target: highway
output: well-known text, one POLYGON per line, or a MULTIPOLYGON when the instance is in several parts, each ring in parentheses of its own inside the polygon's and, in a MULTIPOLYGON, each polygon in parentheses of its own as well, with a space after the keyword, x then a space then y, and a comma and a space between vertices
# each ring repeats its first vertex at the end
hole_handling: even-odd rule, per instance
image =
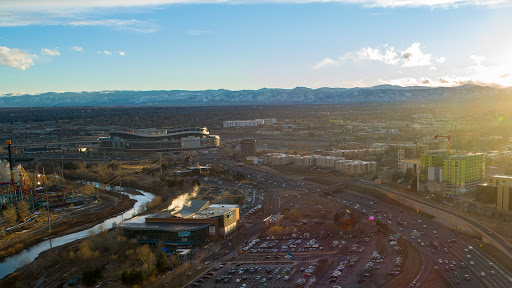
MULTIPOLYGON (((468 246, 472 245, 470 236, 459 234, 454 230, 441 225, 419 214, 414 213, 404 209, 400 214, 396 216, 410 224, 399 233, 411 241, 411 232, 414 230, 425 233, 419 237, 426 245, 430 241, 437 241, 440 243, 441 251, 433 252, 431 246, 418 246, 422 250, 428 250, 431 252, 427 252, 435 264, 453 285, 459 287, 501 287, 505 288, 512 287, 512 278, 509 272, 499 265, 492 258, 477 247, 473 247, 473 250, 469 250, 468 246), (458 267, 455 270, 445 271, 444 268, 452 263, 452 260, 456 262, 458 267), (457 239, 456 243, 452 243, 452 248, 448 247, 448 239, 457 239), (463 280, 466 273, 471 280, 463 280), (466 264, 466 268, 459 267, 462 262, 466 264), (457 271, 459 276, 454 278, 454 271, 457 271), (439 258, 443 260, 443 264, 438 263, 439 258), (495 271, 495 275, 491 275, 490 270, 495 271), (480 272, 484 272, 486 276, 480 276, 480 272), (456 285, 457 277, 461 283, 456 285), (443 252, 444 248, 448 249, 448 253, 443 252), (449 264, 444 263, 444 260, 448 260, 449 264), (489 266, 489 263, 493 263, 494 267, 489 266), (432 232, 436 231, 438 237, 432 232), (467 258, 468 254, 472 258, 467 258), (470 265, 470 260, 474 263, 470 265), (464 249, 468 249, 467 253, 464 249), (424 229, 423 225, 427 226, 424 229)), ((385 207, 390 205, 381 203, 382 211, 387 211, 385 207)))
MULTIPOLYGON (((368 213, 374 209, 381 211, 376 214, 376 218, 387 224, 392 229, 411 242, 421 252, 424 267, 416 280, 422 287, 430 287, 426 281, 431 270, 436 266, 454 287, 476 287, 507 288, 512 287, 512 278, 508 272, 488 255, 476 247, 472 250, 465 251, 474 239, 442 225, 434 220, 412 212, 406 209, 400 212, 401 208, 384 203, 363 194, 353 193, 344 193, 346 197, 332 200, 349 201, 360 205, 360 213, 364 209, 368 213), (431 241, 438 241, 440 245, 440 251, 435 250, 427 244, 431 241), (402 227, 397 223, 396 217, 409 223, 406 227, 402 227), (410 237, 414 229, 424 234, 414 238, 410 237), (456 243, 451 243, 452 247, 448 247, 448 240, 456 238, 456 243), (384 214, 392 215, 391 219, 382 219, 384 214), (450 266, 454 262, 456 263, 453 270, 450 266), (470 280, 465 280, 464 275, 468 275, 470 280), (481 271, 485 273, 484 277, 480 275, 481 271), (376 200, 377 204, 369 205, 376 200), (493 267, 489 266, 489 262, 493 263, 493 267), (490 274, 491 269, 496 275, 490 274), (465 267, 460 266, 464 261, 465 267), (454 277, 456 271, 458 276, 454 277), (444 252, 445 247, 448 252, 444 252), (443 263, 439 263, 440 258, 443 263), (461 283, 456 283, 457 279, 461 283)), ((297 181, 293 176, 273 174, 269 172, 244 166, 235 168, 239 171, 245 173, 248 178, 257 182, 270 191, 273 199, 272 210, 273 215, 280 210, 277 206, 278 188, 294 189, 309 192, 321 193, 328 190, 332 190, 335 186, 328 187, 305 181, 297 181)), ((465 217, 469 221, 484 231, 490 231, 478 223, 465 217)), ((281 204, 281 207, 288 207, 289 203, 293 205, 293 199, 281 204)), ((370 182, 360 182, 372 187, 382 189, 370 182)), ((450 211, 441 207, 446 213, 450 211)), ((411 200, 417 200, 411 197, 411 200)))
POLYGON ((379 185, 373 183, 368 181, 361 180, 359 183, 378 189, 384 190, 390 193, 396 194, 414 201, 419 202, 425 205, 438 209, 442 211, 453 215, 459 218, 464 220, 483 232, 485 234, 489 235, 493 235, 493 239, 495 240, 512 255, 512 244, 506 240, 501 236, 482 224, 457 212, 434 204, 415 197, 411 197, 411 196, 400 193, 379 185))

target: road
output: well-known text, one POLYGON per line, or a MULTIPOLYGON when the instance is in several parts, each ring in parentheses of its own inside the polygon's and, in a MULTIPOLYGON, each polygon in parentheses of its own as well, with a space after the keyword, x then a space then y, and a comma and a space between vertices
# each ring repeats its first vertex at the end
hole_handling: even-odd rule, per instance
POLYGON ((471 251, 467 246, 474 245, 470 236, 459 234, 454 230, 441 225, 431 219, 404 209, 399 215, 396 215, 397 208, 386 203, 380 203, 376 206, 382 209, 381 215, 385 211, 394 215, 409 223, 406 228, 401 227, 397 227, 396 221, 391 221, 391 227, 398 230, 402 228, 401 235, 411 240, 411 233, 415 230, 423 234, 415 239, 416 241, 415 246, 422 251, 426 250, 434 265, 439 267, 441 271, 454 286, 461 287, 512 287, 512 278, 509 272, 507 271, 488 255, 476 247, 471 251), (441 251, 432 252, 432 247, 418 245, 417 238, 422 242, 437 241, 441 244, 441 251), (445 271, 445 267, 450 265, 452 261, 456 261, 458 267, 454 270, 445 271), (448 239, 457 239, 456 243, 452 243, 452 248, 448 247, 448 239), (462 278, 467 274, 471 280, 467 281, 462 278), (459 267, 462 262, 466 263, 466 268, 459 267), (490 270, 495 271, 496 275, 491 275, 490 270), (453 276, 455 271, 460 275, 457 277, 453 276), (438 263, 439 258, 443 260, 443 264, 438 263), (481 271, 485 273, 485 277, 480 276, 481 271), (454 284, 457 279, 462 283, 454 284), (490 262, 494 264, 494 267, 489 266, 490 262), (448 251, 447 253, 443 252, 445 247, 448 251), (449 264, 444 263, 444 260, 448 260, 449 264), (472 266, 469 261, 474 261, 472 266), (467 258, 468 254, 472 258, 467 258), (464 249, 468 249, 467 253, 464 249))
MULTIPOLYGON (((424 283, 428 278, 428 274, 436 266, 454 287, 488 287, 505 288, 512 287, 512 278, 508 272, 488 255, 476 247, 471 251, 463 251, 473 244, 474 238, 461 234, 436 222, 431 219, 407 210, 397 213, 402 208, 379 202, 373 205, 380 211, 378 217, 384 214, 392 214, 395 220, 388 224, 391 228, 407 238, 421 252, 424 267, 416 280, 417 283, 424 283), (432 251, 432 247, 427 245, 431 241, 439 241, 441 251, 432 251), (408 223, 416 223, 405 228, 399 226, 396 221, 397 216, 408 223), (421 231, 420 242, 410 238, 413 230, 421 231), (448 247, 448 239, 457 238, 456 243, 452 243, 452 248, 448 247), (456 263, 453 271, 451 268, 452 262, 456 263), (464 275, 468 275, 470 280, 464 280, 464 275), (465 268, 460 266, 462 262, 466 264, 465 268), (481 271, 485 273, 485 277, 480 276, 481 271), (490 270, 495 271, 495 275, 491 275, 490 270), (495 267, 488 266, 491 261, 495 267), (443 260, 443 264, 439 264, 439 259, 443 260), (449 271, 444 271, 447 265, 449 271), (425 243, 425 246, 421 246, 421 242, 425 243), (459 277, 454 276, 456 271, 459 277), (444 252, 445 247, 449 252, 444 252), (450 264, 445 264, 445 259, 450 264), (472 266, 469 261, 474 262, 472 266), (472 258, 467 258, 468 254, 472 258), (459 280, 460 284, 455 283, 459 280)), ((273 200, 272 214, 276 213, 281 209, 276 209, 276 202, 279 197, 277 190, 282 187, 287 189, 318 193, 335 188, 304 181, 298 181, 294 176, 273 173, 259 169, 245 166, 235 168, 239 171, 245 173, 248 178, 256 181, 267 189, 270 189, 273 200)), ((354 201, 360 201, 361 210, 365 207, 370 210, 369 202, 377 201, 370 197, 356 193, 354 201)), ((463 219, 471 223, 483 231, 490 232, 487 228, 479 223, 462 215, 463 219)), ((377 186, 370 182, 359 182, 374 188, 384 189, 377 186)), ((290 200, 285 203, 281 203, 281 207, 288 207, 290 200)), ((442 207, 438 208, 446 212, 454 213, 442 207)), ((424 204, 432 206, 432 204, 422 200, 424 204)), ((509 244, 505 240, 501 239, 502 243, 509 244)), ((412 200, 418 200, 411 197, 412 200)))
POLYGON ((403 194, 379 185, 366 181, 359 181, 359 183, 375 188, 383 190, 409 199, 440 210, 447 213, 451 214, 469 223, 484 233, 488 235, 493 235, 493 239, 500 245, 505 249, 512 255, 512 244, 506 240, 501 236, 497 233, 487 227, 476 221, 468 217, 457 212, 429 202, 423 200, 409 195, 403 194))

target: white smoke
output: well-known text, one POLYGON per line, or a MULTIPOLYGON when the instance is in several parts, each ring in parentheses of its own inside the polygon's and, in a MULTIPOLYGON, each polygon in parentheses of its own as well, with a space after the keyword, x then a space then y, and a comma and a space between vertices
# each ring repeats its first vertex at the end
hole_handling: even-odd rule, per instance
POLYGON ((199 190, 199 186, 194 186, 193 190, 191 193, 183 194, 174 199, 171 204, 167 209, 169 211, 177 211, 182 210, 183 206, 187 206, 189 205, 191 200, 197 196, 199 190))

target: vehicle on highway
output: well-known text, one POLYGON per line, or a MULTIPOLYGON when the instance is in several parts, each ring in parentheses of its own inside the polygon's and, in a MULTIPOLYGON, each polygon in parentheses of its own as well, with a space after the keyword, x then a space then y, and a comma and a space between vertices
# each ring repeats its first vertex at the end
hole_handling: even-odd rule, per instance
POLYGON ((464 276, 465 280, 469 281, 470 279, 469 275, 465 274, 467 275, 464 276))
POLYGON ((496 274, 494 270, 492 270, 491 269, 490 274, 495 275, 496 274))
POLYGON ((484 272, 482 272, 479 274, 483 277, 485 277, 486 276, 484 272))

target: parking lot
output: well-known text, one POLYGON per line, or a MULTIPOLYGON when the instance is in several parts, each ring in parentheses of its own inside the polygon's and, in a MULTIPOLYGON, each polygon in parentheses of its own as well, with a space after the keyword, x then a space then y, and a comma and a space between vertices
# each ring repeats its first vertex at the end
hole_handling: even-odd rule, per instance
POLYGON ((295 273, 294 262, 284 263, 261 262, 259 263, 228 263, 221 265, 220 269, 213 269, 199 280, 192 286, 203 287, 287 287, 294 286, 294 282, 291 279, 295 273))
POLYGON ((291 260, 291 255, 296 252, 307 252, 324 251, 327 246, 323 246, 327 243, 320 237, 314 238, 310 237, 309 233, 305 233, 297 236, 285 236, 267 237, 262 239, 256 238, 251 241, 248 241, 245 246, 238 252, 245 253, 282 253, 289 254, 287 258, 291 260))

